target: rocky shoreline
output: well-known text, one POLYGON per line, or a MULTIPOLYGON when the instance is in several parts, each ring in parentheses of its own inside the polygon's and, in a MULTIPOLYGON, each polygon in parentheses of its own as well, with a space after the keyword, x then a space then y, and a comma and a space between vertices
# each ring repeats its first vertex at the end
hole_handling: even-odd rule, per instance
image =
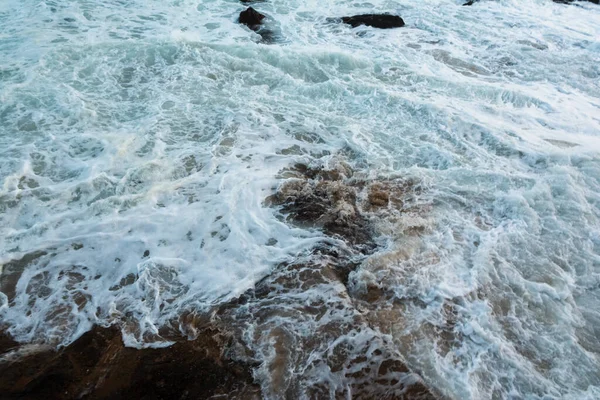
POLYGON ((41 347, 26 349, 6 337, 1 341, 3 355, 0 364, 0 391, 4 399, 158 399, 235 398, 259 398, 259 386, 253 383, 249 366, 226 359, 222 354, 227 338, 226 334, 215 329, 206 329, 194 340, 189 341, 181 338, 170 347, 140 350, 124 346, 120 330, 114 327, 108 328, 95 327, 69 346, 58 350, 41 347))
POLYGON ((163 340, 174 342, 170 347, 138 349, 125 347, 118 327, 95 327, 66 348, 56 349, 39 345, 20 345, 4 335, 0 341, 0 391, 9 399, 129 399, 200 399, 301 398, 329 398, 434 399, 442 397, 427 387, 419 375, 409 369, 389 336, 383 335, 356 306, 355 301, 362 296, 368 302, 368 295, 352 287, 349 277, 365 257, 377 249, 371 215, 403 207, 402 194, 415 190, 414 182, 397 180, 374 182, 356 175, 349 165, 342 161, 327 167, 298 164, 281 172, 282 185, 264 201, 267 206, 276 207, 287 222, 310 229, 319 229, 330 239, 309 250, 294 262, 280 265, 243 295, 206 313, 187 313, 160 332, 163 340))
MULTIPOLYGON (((396 297, 378 274, 392 263, 390 259, 410 258, 408 247, 427 228, 418 224, 389 228, 394 234, 406 238, 406 242, 385 254, 375 254, 381 246, 382 227, 376 223, 383 221, 393 225, 401 216, 423 212, 411 206, 408 199, 421 191, 419 183, 408 179, 376 178, 356 171, 342 159, 333 158, 329 164, 297 164, 280 172, 281 185, 265 201, 265 205, 276 209, 281 219, 291 225, 322 232, 326 239, 298 256, 294 261, 278 265, 252 288, 233 300, 207 311, 184 310, 180 318, 160 330, 158 343, 172 343, 167 347, 138 349, 125 346, 119 326, 102 327, 96 326, 66 347, 56 348, 46 344, 20 344, 0 332, 0 391, 5 399, 236 399, 285 398, 441 399, 432 378, 409 366, 398 345, 410 334, 396 335, 408 303, 419 308, 418 299, 396 297), (355 274, 361 269, 373 279, 355 279, 355 274)), ((445 322, 438 325, 427 323, 422 337, 448 353, 456 341, 454 326, 460 307, 459 300, 444 299, 443 308, 445 322)), ((384 14, 365 14, 331 19, 332 23, 344 23, 354 28, 363 25, 379 28, 404 27, 402 17, 384 14)), ((21 272, 33 260, 48 253, 38 252, 3 265, 0 286, 10 302, 21 272)), ((266 42, 274 35, 262 21, 268 17, 250 7, 241 13, 238 22, 260 34, 266 42)), ((553 0, 560 3, 574 3, 568 0, 553 0)))

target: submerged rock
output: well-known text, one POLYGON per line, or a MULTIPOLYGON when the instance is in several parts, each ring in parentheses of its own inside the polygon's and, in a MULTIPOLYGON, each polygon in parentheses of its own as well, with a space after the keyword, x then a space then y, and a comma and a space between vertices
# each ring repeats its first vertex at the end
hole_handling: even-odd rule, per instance
MULTIPOLYGON (((316 228, 322 230, 325 235, 340 238, 362 254, 370 254, 376 246, 374 237, 381 228, 381 223, 376 229, 373 222, 382 219, 390 223, 409 213, 422 211, 412 210, 410 205, 405 204, 405 200, 420 190, 412 180, 392 179, 373 180, 363 175, 359 177, 345 162, 339 162, 330 167, 308 166, 304 164, 297 164, 293 167, 282 171, 281 178, 288 178, 273 195, 265 199, 268 206, 276 206, 289 222, 305 228, 316 228)), ((410 227, 411 232, 398 230, 396 234, 415 234, 410 227)))
POLYGON ((16 295, 16 286, 21 275, 27 266, 28 265, 38 259, 48 254, 47 251, 36 251, 25 255, 20 259, 16 260, 12 260, 0 266, 0 291, 6 295, 9 302, 13 301, 16 295))
POLYGON ((342 266, 352 268, 345 257, 337 255, 322 255, 318 250, 304 259, 279 265, 253 288, 218 314, 220 319, 230 321, 236 337, 243 338, 246 347, 254 354, 267 354, 255 371, 255 376, 261 377, 262 394, 264 398, 359 399, 411 399, 434 400, 438 397, 428 388, 420 377, 409 369, 389 338, 370 327, 366 318, 356 311, 352 300, 341 284, 345 285, 342 266))
POLYGON ((265 378, 262 394, 269 398, 309 398, 410 399, 433 400, 442 397, 426 385, 419 375, 410 370, 392 341, 370 325, 367 317, 355 306, 356 281, 351 277, 375 249, 377 230, 373 224, 372 217, 394 220, 394 215, 408 212, 406 199, 417 190, 413 181, 396 179, 373 180, 363 173, 356 172, 343 160, 331 160, 325 165, 298 164, 281 172, 279 176, 285 180, 265 204, 277 207, 288 222, 305 227, 313 227, 338 240, 325 239, 293 262, 280 264, 266 277, 238 299, 244 307, 234 306, 229 309, 231 321, 242 329, 234 335, 248 341, 246 345, 256 353, 270 355, 254 373, 265 378), (256 323, 249 325, 251 319, 256 323))
MULTIPOLYGON (((216 399, 303 398, 412 399, 433 400, 441 398, 416 372, 411 370, 389 336, 382 334, 356 304, 374 296, 374 288, 364 295, 353 276, 375 249, 373 217, 392 223, 397 216, 410 213, 410 194, 418 192, 413 181, 396 179, 374 180, 354 170, 342 160, 332 160, 326 166, 298 164, 281 172, 280 177, 285 180, 266 203, 277 207, 285 219, 294 224, 321 229, 325 237, 293 259, 273 267, 269 274, 240 296, 207 310, 185 309, 170 325, 159 327, 160 340, 174 342, 170 347, 138 349, 124 347, 120 329, 95 327, 70 345, 58 350, 48 346, 18 344, 0 332, 0 390, 4 399, 216 399)), ((270 239, 266 245, 274 245, 278 240, 270 239)), ((402 232, 394 225, 395 234, 402 232)))
POLYGON ((402 27, 406 24, 400 16, 387 14, 364 14, 362 15, 358 15, 347 17, 341 17, 342 22, 350 25, 353 27, 357 27, 361 25, 364 25, 382 29, 388 29, 402 27))
POLYGON ((288 220, 304 227, 313 227, 321 229, 327 235, 340 237, 354 246, 360 247, 362 252, 367 253, 374 249, 371 229, 366 218, 361 214, 357 207, 357 189, 348 184, 347 180, 352 174, 351 168, 340 165, 337 169, 312 168, 302 164, 298 164, 286 172, 295 174, 300 179, 293 179, 284 183, 275 194, 266 200, 269 205, 280 206, 281 212, 286 215, 288 220))

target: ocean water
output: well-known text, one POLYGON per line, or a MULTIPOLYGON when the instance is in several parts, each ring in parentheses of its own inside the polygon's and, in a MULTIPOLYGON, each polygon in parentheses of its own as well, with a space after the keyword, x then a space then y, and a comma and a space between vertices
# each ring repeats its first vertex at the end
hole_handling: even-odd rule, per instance
MULTIPOLYGON (((348 285, 323 285, 279 301, 303 304, 318 298, 347 311, 329 318, 359 322, 369 327, 320 345, 325 349, 336 340, 354 341, 360 351, 375 336, 441 395, 456 399, 600 399, 600 7, 590 3, 566 6, 547 0, 484 0, 468 8, 453 0, 390 1, 374 0, 369 2, 273 0, 257 4, 274 36, 271 44, 235 20, 245 5, 233 0, 109 0, 3 0, 0 9, 0 322, 18 341, 67 345, 95 325, 120 324, 128 346, 168 346, 160 337, 161 327, 186 312, 206 310, 237 297, 326 239, 322 231, 288 224, 265 200, 285 180, 279 172, 297 163, 332 165, 342 160, 368 180, 412 179, 422 188, 413 199, 417 210, 394 219, 372 215, 379 247, 350 274, 348 285), (398 30, 352 29, 327 18, 370 12, 396 12, 407 24, 398 30), (382 297, 364 296, 373 286, 388 294, 382 297), (419 235, 404 233, 418 227, 419 235)), ((311 357, 296 359, 303 372, 273 377, 267 340, 255 344, 265 367, 256 373, 268 396, 278 398, 274 388, 295 379, 309 384, 334 378, 317 368, 301 368, 311 357)), ((296 321, 305 336, 321 321, 307 317, 296 321)))

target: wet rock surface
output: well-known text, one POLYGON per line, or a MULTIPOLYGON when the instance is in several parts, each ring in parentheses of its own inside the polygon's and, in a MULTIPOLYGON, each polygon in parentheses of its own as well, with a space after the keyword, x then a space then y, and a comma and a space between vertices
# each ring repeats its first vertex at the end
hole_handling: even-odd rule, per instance
POLYGON ((281 212, 285 215, 287 220, 303 227, 321 228, 326 235, 339 237, 360 249, 364 253, 368 253, 376 247, 372 240, 373 234, 367 220, 359 211, 357 207, 357 195, 356 188, 346 182, 353 176, 350 168, 341 164, 338 169, 329 170, 317 168, 311 168, 302 164, 298 164, 286 172, 290 175, 298 177, 284 183, 276 194, 267 199, 269 205, 280 207, 281 212))
POLYGON ((231 398, 258 398, 259 388, 253 384, 249 366, 228 360, 223 354, 227 346, 227 336, 214 328, 204 330, 196 340, 189 341, 181 338, 171 347, 141 350, 124 347, 119 329, 95 327, 66 348, 60 350, 41 348, 25 351, 16 359, 9 356, 20 349, 17 344, 6 340, 0 340, 3 354, 0 360, 0 391, 4 399, 197 399, 217 398, 222 395, 231 398))
POLYGON ((383 14, 362 14, 364 15, 359 15, 343 17, 342 16, 341 21, 353 27, 357 27, 363 25, 383 29, 389 29, 403 27, 405 24, 403 20, 400 16, 395 15, 383 14))
POLYGON ((382 335, 372 322, 356 305, 356 299, 361 299, 362 291, 354 278, 357 269, 377 248, 374 237, 381 233, 374 224, 373 217, 393 220, 395 214, 410 213, 412 208, 403 202, 408 193, 418 192, 415 183, 409 180, 373 180, 355 173, 344 161, 327 166, 311 166, 300 164, 282 172, 282 177, 287 178, 273 195, 267 199, 267 204, 277 207, 289 223, 320 229, 326 235, 343 241, 346 246, 323 243, 295 263, 280 265, 275 272, 258 283, 253 291, 248 292, 244 301, 246 306, 235 310, 236 320, 247 320, 249 314, 260 319, 260 334, 252 338, 264 352, 269 350, 269 339, 282 344, 274 347, 275 355, 263 367, 271 380, 265 393, 285 393, 289 399, 305 394, 310 398, 329 398, 332 392, 335 398, 430 399, 442 398, 425 385, 419 376, 409 369, 389 336, 382 335), (294 376, 294 368, 302 368, 302 376, 294 376), (282 375, 272 374, 276 371, 287 371, 282 375), (330 376, 332 381, 322 380, 323 376, 330 376))
POLYGON ((251 7, 249 7, 240 13, 238 21, 241 24, 245 25, 249 28, 254 31, 261 36, 262 40, 261 41, 268 44, 276 42, 276 36, 273 30, 269 29, 263 25, 263 20, 267 17, 251 7))
POLYGON ((45 251, 39 251, 24 255, 21 259, 8 262, 1 266, 0 283, 0 291, 6 295, 8 301, 12 301, 14 299, 16 291, 16 286, 23 270, 26 266, 47 254, 45 251))
POLYGON ((250 7, 240 13, 238 22, 247 26, 254 30, 258 29, 263 20, 265 16, 254 9, 254 8, 250 7))
MULTIPOLYGON (((418 374, 410 370, 392 337, 381 333, 377 323, 369 314, 385 317, 380 309, 369 304, 382 304, 387 295, 385 289, 374 284, 363 288, 356 278, 357 272, 377 249, 376 235, 385 234, 385 227, 375 226, 373 220, 384 219, 393 225, 398 217, 413 212, 408 198, 419 190, 414 181, 397 179, 375 180, 357 173, 342 160, 327 166, 298 164, 281 172, 282 183, 264 203, 275 208, 288 223, 322 231, 324 238, 320 243, 300 254, 292 261, 276 266, 271 273, 239 297, 205 312, 185 311, 179 319, 158 332, 163 341, 173 341, 172 345, 164 348, 138 349, 124 347, 120 329, 95 327, 66 348, 57 350, 44 346, 17 344, 7 336, 0 336, 0 390, 8 399, 182 399, 227 398, 231 399, 280 398, 434 399, 442 397, 427 386, 418 374)), ((419 235, 409 225, 406 235, 419 235)))
POLYGON ((249 351, 260 365, 254 372, 260 380, 265 398, 349 398, 416 399, 436 399, 433 394, 425 385, 419 376, 408 369, 401 356, 387 337, 372 329, 367 318, 354 308, 352 299, 345 284, 344 274, 357 268, 351 259, 339 254, 327 255, 316 251, 296 263, 279 265, 276 272, 259 282, 256 287, 238 299, 238 303, 225 306, 219 313, 220 320, 228 320, 237 337, 244 338, 242 346, 249 351), (247 321, 253 321, 252 330, 247 328, 247 321))

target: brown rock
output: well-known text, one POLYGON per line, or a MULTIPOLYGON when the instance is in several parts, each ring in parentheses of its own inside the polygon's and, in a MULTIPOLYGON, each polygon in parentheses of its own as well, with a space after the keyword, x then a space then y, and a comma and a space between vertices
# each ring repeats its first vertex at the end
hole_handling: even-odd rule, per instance
POLYGON ((380 185, 372 185, 369 191, 368 198, 369 204, 374 208, 378 208, 387 207, 389 203, 389 193, 384 190, 380 185))
POLYGON ((280 206, 281 211, 289 221, 304 227, 313 227, 321 229, 327 235, 340 237, 349 243, 362 253, 370 253, 375 247, 372 237, 372 230, 367 220, 360 212, 357 206, 357 191, 348 180, 352 173, 351 169, 343 164, 331 169, 319 168, 311 168, 302 164, 297 164, 292 170, 286 171, 285 176, 294 176, 298 178, 286 181, 273 196, 269 197, 266 201, 268 205, 280 206))
MULTIPOLYGON (((222 354, 227 339, 220 331, 209 329, 205 331, 194 341, 181 340, 167 348, 141 350, 124 347, 119 329, 95 327, 69 346, 59 350, 42 350, 38 352, 26 353, 14 362, 0 361, 0 393, 7 399, 201 399, 221 395, 231 398, 259 398, 259 388, 253 384, 249 366, 226 359, 222 354)), ((0 341, 3 355, 15 346, 14 342, 4 339, 0 341)))

